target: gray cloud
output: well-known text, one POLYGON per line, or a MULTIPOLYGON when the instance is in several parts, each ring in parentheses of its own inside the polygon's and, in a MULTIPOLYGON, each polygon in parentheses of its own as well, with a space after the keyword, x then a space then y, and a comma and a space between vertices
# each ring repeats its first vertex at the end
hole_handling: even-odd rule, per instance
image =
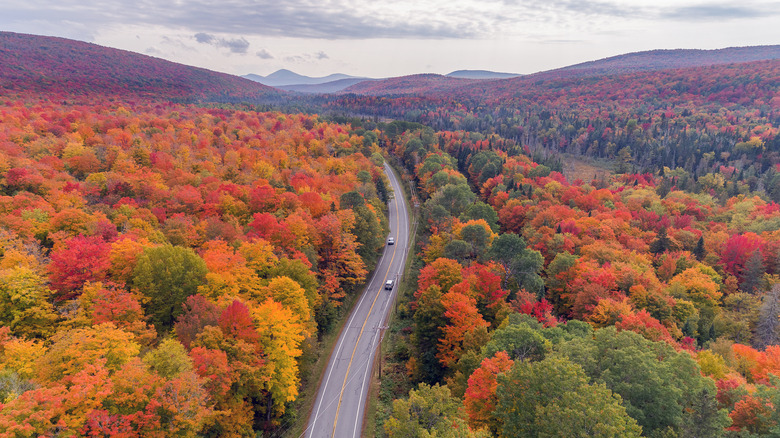
POLYGON ((732 19, 755 18, 765 16, 777 15, 780 10, 780 2, 773 5, 765 5, 764 7, 747 5, 738 6, 723 4, 710 4, 679 7, 662 12, 662 18, 673 19, 687 21, 698 21, 732 19))
POLYGON ((194 35, 194 36, 197 42, 205 44, 212 44, 216 38, 212 35, 204 33, 198 33, 194 35))
MULTIPOLYGON (((410 17, 402 13, 375 10, 368 1, 356 6, 352 0, 334 0, 324 3, 319 0, 291 0, 279 1, 257 0, 224 0, 215 3, 211 0, 182 0, 175 2, 160 2, 156 0, 94 0, 87 2, 80 0, 7 0, 2 7, 0 26, 37 20, 49 23, 49 27, 69 22, 85 23, 89 26, 100 27, 113 24, 130 25, 156 25, 167 27, 189 29, 199 35, 197 41, 204 44, 214 44, 216 34, 235 34, 286 37, 334 39, 369 38, 461 38, 474 36, 481 33, 480 29, 488 26, 487 22, 477 23, 480 17, 472 17, 471 23, 449 17, 420 13, 410 17)), ((220 45, 236 53, 244 53, 247 46, 242 40, 229 40, 220 45)))
POLYGON ((586 42, 584 41, 586 40, 574 39, 545 39, 538 41, 542 44, 578 44, 586 42))
POLYGON ((557 10, 571 12, 582 15, 595 15, 615 17, 627 17, 636 15, 639 10, 634 6, 627 6, 608 1, 555 0, 550 3, 557 10))
POLYGON ((249 46, 249 42, 242 37, 242 38, 226 40, 221 41, 221 45, 228 48, 233 53, 246 53, 249 46))
POLYGON ((244 37, 231 39, 219 38, 213 35, 201 32, 194 35, 194 37, 198 43, 206 44, 228 49, 233 53, 239 53, 241 54, 246 53, 250 44, 244 37))
POLYGON ((262 49, 256 52, 256 56, 262 59, 273 59, 274 57, 269 51, 265 49, 262 49))
POLYGON ((482 38, 496 35, 523 34, 530 23, 562 27, 579 25, 593 27, 592 19, 600 27, 609 26, 610 19, 637 19, 648 20, 671 19, 690 22, 778 15, 780 3, 755 0, 743 0, 736 5, 717 0, 704 4, 683 0, 676 7, 659 7, 648 1, 606 0, 441 0, 382 2, 367 0, 220 0, 178 0, 173 3, 156 0, 18 0, 3 0, 0 28, 12 28, 18 23, 35 21, 45 23, 40 28, 66 28, 68 23, 83 23, 85 29, 116 25, 158 26, 179 29, 194 34, 197 42, 227 49, 232 53, 248 53, 249 43, 245 38, 225 39, 214 35, 236 35, 327 39, 331 40, 380 38, 397 39, 455 39, 482 38))
POLYGON ((321 51, 315 54, 316 59, 321 60, 325 59, 329 59, 329 57, 325 52, 321 51))

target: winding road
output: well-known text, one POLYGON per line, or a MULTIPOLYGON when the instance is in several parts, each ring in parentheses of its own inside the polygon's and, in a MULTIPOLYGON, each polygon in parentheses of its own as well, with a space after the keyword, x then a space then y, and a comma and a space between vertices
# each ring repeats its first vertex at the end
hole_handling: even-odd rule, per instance
POLYGON ((333 351, 321 382, 305 433, 305 437, 316 438, 325 437, 352 438, 360 436, 370 379, 377 349, 387 322, 387 317, 395 299, 401 274, 408 254, 409 236, 408 208, 398 181, 390 167, 385 163, 385 171, 389 178, 394 195, 389 204, 389 214, 390 236, 395 238, 395 244, 386 246, 372 277, 345 325, 333 351), (387 280, 394 280, 393 289, 387 291, 384 287, 387 280))

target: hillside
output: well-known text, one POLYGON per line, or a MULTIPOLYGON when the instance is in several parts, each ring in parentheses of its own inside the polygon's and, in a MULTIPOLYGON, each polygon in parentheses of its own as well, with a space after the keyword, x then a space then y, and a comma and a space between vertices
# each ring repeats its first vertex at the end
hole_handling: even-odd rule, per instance
MULTIPOLYGON (((520 75, 479 70, 461 70, 452 72, 445 76, 425 74, 391 78, 364 83, 345 89, 344 92, 371 96, 396 96, 414 94, 432 95, 436 97, 445 97, 459 96, 480 99, 498 95, 503 99, 521 94, 533 94, 551 86, 556 87, 551 81, 591 77, 598 77, 667 70, 716 66, 729 64, 776 60, 780 58, 780 45, 768 46, 742 47, 713 50, 659 50, 631 53, 528 75, 520 75), (475 88, 473 80, 494 79, 481 82, 475 88), (446 79, 468 79, 466 82, 449 81, 446 79)), ((617 87, 622 88, 620 84, 621 80, 616 80, 617 87)))
POLYGON ((503 79, 520 76, 519 74, 511 73, 496 72, 485 70, 458 70, 447 74, 446 76, 455 78, 472 79, 503 79))
POLYGON ((318 84, 298 84, 277 86, 278 88, 286 91, 290 91, 302 93, 322 93, 326 94, 331 93, 336 93, 341 91, 356 84, 374 81, 374 79, 356 78, 346 78, 318 84))
POLYGON ((234 102, 246 100, 255 101, 276 96, 280 93, 269 87, 235 76, 180 64, 140 54, 62 38, 0 32, 0 88, 8 92, 42 92, 58 95, 82 95, 96 92, 103 95, 131 96, 182 101, 207 101, 234 102))
POLYGON ((560 74, 580 76, 585 75, 599 75, 682 68, 747 62, 780 59, 780 45, 773 45, 769 46, 735 47, 712 50, 677 49, 673 50, 656 50, 630 53, 587 62, 549 71, 538 73, 537 76, 547 76, 560 74))
POLYGON ((366 79, 339 73, 321 77, 312 77, 296 73, 286 69, 281 69, 267 76, 263 76, 255 74, 248 74, 241 77, 261 83, 268 86, 277 87, 305 85, 318 85, 346 79, 357 79, 361 80, 366 79))
POLYGON ((392 95, 396 96, 426 93, 445 92, 461 86, 470 84, 476 81, 472 79, 464 79, 456 78, 435 74, 417 74, 380 80, 360 82, 341 91, 346 94, 351 93, 370 96, 392 95))
MULTIPOLYGON (((580 107, 584 104, 599 106, 606 102, 613 102, 621 106, 651 101, 660 107, 670 104, 687 104, 694 98, 699 104, 712 101, 733 102, 749 95, 752 101, 759 98, 769 102, 778 88, 777 76, 780 60, 765 60, 745 63, 723 64, 660 70, 648 70, 607 75, 575 76, 541 74, 475 84, 471 86, 449 90, 445 93, 440 90, 429 90, 429 95, 437 98, 446 97, 457 97, 489 104, 534 100, 554 101, 558 106, 580 107)), ((748 99, 744 104, 752 104, 748 99)))

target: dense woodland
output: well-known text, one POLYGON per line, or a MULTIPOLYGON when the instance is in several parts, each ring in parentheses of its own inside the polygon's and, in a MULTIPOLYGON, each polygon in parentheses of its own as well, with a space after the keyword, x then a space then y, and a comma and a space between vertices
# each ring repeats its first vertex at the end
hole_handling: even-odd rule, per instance
MULTIPOLYGON (((326 104, 334 108, 347 108, 358 114, 395 118, 422 123, 436 130, 461 130, 500 135, 520 146, 547 153, 572 153, 617 161, 619 172, 657 172, 664 167, 682 168, 696 178, 718 172, 721 166, 738 168, 745 173, 741 179, 756 183, 751 177, 773 176, 780 161, 780 140, 777 135, 780 122, 780 60, 601 76, 572 76, 566 72, 555 72, 497 81, 484 81, 450 89, 397 97, 392 95, 419 91, 414 84, 399 90, 395 80, 371 82, 367 95, 345 95, 326 104)), ((779 187, 774 200, 780 201, 779 187)))
POLYGON ((43 436, 244 436, 275 429, 298 414, 289 408, 300 390, 300 357, 315 346, 318 335, 330 329, 347 294, 353 293, 374 263, 387 229, 384 204, 388 194, 376 144, 337 125, 320 122, 315 117, 146 103, 128 107, 113 102, 71 106, 31 99, 24 101, 5 101, 0 112, 0 352, 0 437, 43 436))
POLYGON ((368 84, 361 95, 307 98, 285 94, 287 113, 258 111, 254 97, 270 92, 263 88, 240 91, 241 83, 122 52, 48 38, 43 45, 14 34, 2 34, 0 50, 9 59, 0 72, 0 437, 65 436, 276 436, 306 415, 296 404, 312 358, 322 353, 317 340, 334 328, 375 263, 388 229, 384 206, 390 195, 382 168, 385 158, 406 173, 417 206, 417 234, 409 280, 403 286, 390 332, 374 433, 390 437, 748 437, 780 435, 780 234, 780 61, 767 61, 656 71, 561 72, 504 80, 471 82, 422 76, 368 84), (612 164, 611 171, 577 179, 565 174, 559 153, 597 158, 612 164), (106 58, 115 65, 84 60, 106 58))
POLYGON ((390 437, 420 436, 432 412, 445 412, 433 428, 444 436, 749 436, 779 433, 780 417, 775 407, 780 400, 780 284, 780 208, 765 191, 753 191, 728 168, 719 170, 720 186, 712 187, 706 178, 693 179, 685 170, 664 168, 656 175, 623 173, 586 182, 573 181, 520 153, 513 141, 466 132, 438 132, 422 126, 387 139, 390 149, 414 175, 421 204, 415 288, 400 309, 391 361, 395 363, 396 378, 383 380, 385 398, 411 389, 408 397, 386 406, 383 430, 390 437), (722 186, 733 179, 738 195, 729 196, 722 186), (463 426, 452 432, 452 423, 463 426))

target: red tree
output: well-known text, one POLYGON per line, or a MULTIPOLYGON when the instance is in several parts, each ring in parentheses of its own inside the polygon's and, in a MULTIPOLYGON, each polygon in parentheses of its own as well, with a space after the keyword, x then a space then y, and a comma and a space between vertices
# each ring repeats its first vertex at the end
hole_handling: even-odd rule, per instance
POLYGON ((49 266, 49 271, 52 288, 56 291, 56 299, 60 301, 71 299, 77 296, 80 290, 87 281, 99 281, 106 278, 110 265, 108 255, 111 247, 100 237, 95 236, 87 237, 80 235, 64 242, 63 246, 55 249, 51 255, 51 262, 49 266))

